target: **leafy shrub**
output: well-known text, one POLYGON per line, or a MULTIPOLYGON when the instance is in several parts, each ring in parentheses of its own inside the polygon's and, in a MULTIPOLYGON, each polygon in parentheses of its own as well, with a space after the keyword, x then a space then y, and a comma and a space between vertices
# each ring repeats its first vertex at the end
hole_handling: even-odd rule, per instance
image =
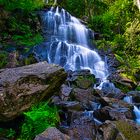
POLYGON ((44 6, 44 1, 42 0, 0 0, 0 5, 2 5, 6 8, 4 9, 10 10, 21 9, 25 11, 26 12, 32 11, 36 9, 40 8, 44 6))
POLYGON ((65 7, 63 8, 68 9, 66 10, 78 17, 82 17, 84 15, 85 11, 85 5, 84 1, 80 0, 64 0, 62 7, 65 7))
MULTIPOLYGON (((9 24, 10 22, 9 28, 12 35, 13 33, 12 38, 12 39, 15 43, 16 42, 17 45, 26 46, 33 46, 37 44, 38 44, 43 41, 43 36, 42 38, 41 34, 36 31, 37 30, 36 27, 32 27, 31 23, 28 23, 28 19, 27 21, 22 19, 23 18, 20 14, 19 18, 17 15, 18 20, 17 21, 16 17, 11 17, 9 20, 9 24)), ((35 20, 34 18, 37 16, 29 16, 31 17, 27 17, 33 20, 32 22, 38 22, 38 19, 35 20)))
POLYGON ((15 137, 16 132, 14 132, 16 131, 11 128, 9 129, 0 128, 0 137, 3 137, 11 139, 14 137, 15 137))
POLYGON ((39 33, 34 35, 31 33, 26 33, 28 34, 20 35, 13 35, 12 39, 17 43, 17 45, 29 46, 33 46, 37 44, 38 44, 43 41, 43 38, 39 33))
POLYGON ((32 107, 33 108, 29 111, 25 113, 24 112, 25 117, 25 121, 22 126, 21 130, 21 134, 19 139, 29 140, 33 139, 36 135, 42 132, 47 128, 53 126, 55 126, 59 121, 59 117, 57 113, 57 110, 54 106, 53 108, 48 106, 46 102, 45 104, 44 102, 36 106, 32 107))

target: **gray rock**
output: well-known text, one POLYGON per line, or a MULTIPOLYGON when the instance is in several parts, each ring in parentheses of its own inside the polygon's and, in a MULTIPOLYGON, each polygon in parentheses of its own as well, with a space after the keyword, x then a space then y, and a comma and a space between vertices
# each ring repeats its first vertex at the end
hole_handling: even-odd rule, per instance
POLYGON ((38 103, 40 101, 45 97, 45 98, 49 97, 53 95, 54 91, 60 87, 65 80, 66 78, 66 74, 64 71, 64 69, 56 65, 51 65, 46 62, 42 62, 35 64, 16 68, 4 69, 0 70, 0 121, 4 121, 11 120, 19 115, 24 111, 28 109, 34 104, 38 103))
POLYGON ((70 140, 70 137, 66 135, 61 132, 56 128, 55 127, 51 127, 47 129, 42 133, 37 136, 36 137, 34 140, 70 140))
POLYGON ((61 86, 60 95, 61 99, 65 101, 67 101, 69 98, 69 96, 72 90, 72 88, 64 84, 61 86))

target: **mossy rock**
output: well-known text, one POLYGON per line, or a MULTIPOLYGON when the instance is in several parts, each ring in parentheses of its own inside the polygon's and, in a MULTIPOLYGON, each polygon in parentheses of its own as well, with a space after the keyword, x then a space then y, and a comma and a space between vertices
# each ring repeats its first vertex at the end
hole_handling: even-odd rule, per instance
POLYGON ((135 124, 132 124, 126 121, 121 121, 123 120, 115 122, 117 128, 124 136, 127 140, 139 140, 140 138, 140 129, 137 129, 135 124))
POLYGON ((76 86, 83 89, 87 89, 91 87, 95 81, 94 77, 92 75, 90 76, 78 76, 77 80, 76 81, 76 86))

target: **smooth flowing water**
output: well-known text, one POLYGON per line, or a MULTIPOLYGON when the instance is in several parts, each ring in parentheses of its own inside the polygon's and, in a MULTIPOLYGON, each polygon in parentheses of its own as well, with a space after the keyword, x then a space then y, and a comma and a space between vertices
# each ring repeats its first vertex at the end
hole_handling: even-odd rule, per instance
MULTIPOLYGON (((140 107, 138 107, 134 105, 134 109, 133 109, 136 119, 135 120, 137 124, 140 124, 140 107)), ((125 98, 124 96, 124 101, 130 104, 134 103, 133 102, 132 96, 126 96, 125 98)))
POLYGON ((46 41, 43 45, 35 46, 34 49, 34 53, 36 57, 39 61, 42 61, 47 60, 49 64, 50 63, 53 64, 51 63, 57 64, 61 66, 66 70, 72 70, 72 71, 84 69, 89 69, 91 73, 95 75, 95 77, 101 79, 101 81, 105 81, 108 75, 108 73, 105 62, 102 60, 98 53, 94 50, 94 46, 91 40, 91 31, 84 26, 79 20, 71 15, 63 9, 57 8, 52 7, 49 11, 42 12, 40 15, 41 15, 42 28, 44 36, 46 41))

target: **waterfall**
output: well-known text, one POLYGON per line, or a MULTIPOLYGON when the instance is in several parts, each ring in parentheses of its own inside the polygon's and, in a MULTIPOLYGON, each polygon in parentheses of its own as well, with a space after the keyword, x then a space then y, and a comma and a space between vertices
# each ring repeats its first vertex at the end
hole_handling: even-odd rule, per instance
POLYGON ((95 75, 95 77, 100 79, 105 82, 107 75, 108 77, 108 71, 106 67, 105 63, 101 58, 98 53, 94 50, 94 46, 90 38, 91 38, 91 34, 90 30, 85 27, 78 19, 71 15, 63 9, 61 9, 58 7, 55 8, 53 7, 48 11, 46 11, 41 13, 42 29, 46 42, 41 46, 42 45, 36 46, 34 48, 34 53, 36 57, 39 61, 43 61, 46 60, 51 64, 57 64, 61 66, 66 70, 72 70, 72 71, 84 69, 89 69, 91 73, 95 75))
POLYGON ((136 106, 134 106, 134 110, 133 110, 135 114, 136 118, 137 125, 138 124, 140 124, 140 108, 139 108, 136 106))
MULTIPOLYGON (((135 120, 137 124, 140 124, 140 108, 138 108, 138 107, 134 105, 134 107, 133 111, 135 115, 136 119, 135 120)), ((133 102, 132 96, 126 96, 126 98, 125 96, 123 100, 128 103, 130 104, 134 103, 133 102)))

